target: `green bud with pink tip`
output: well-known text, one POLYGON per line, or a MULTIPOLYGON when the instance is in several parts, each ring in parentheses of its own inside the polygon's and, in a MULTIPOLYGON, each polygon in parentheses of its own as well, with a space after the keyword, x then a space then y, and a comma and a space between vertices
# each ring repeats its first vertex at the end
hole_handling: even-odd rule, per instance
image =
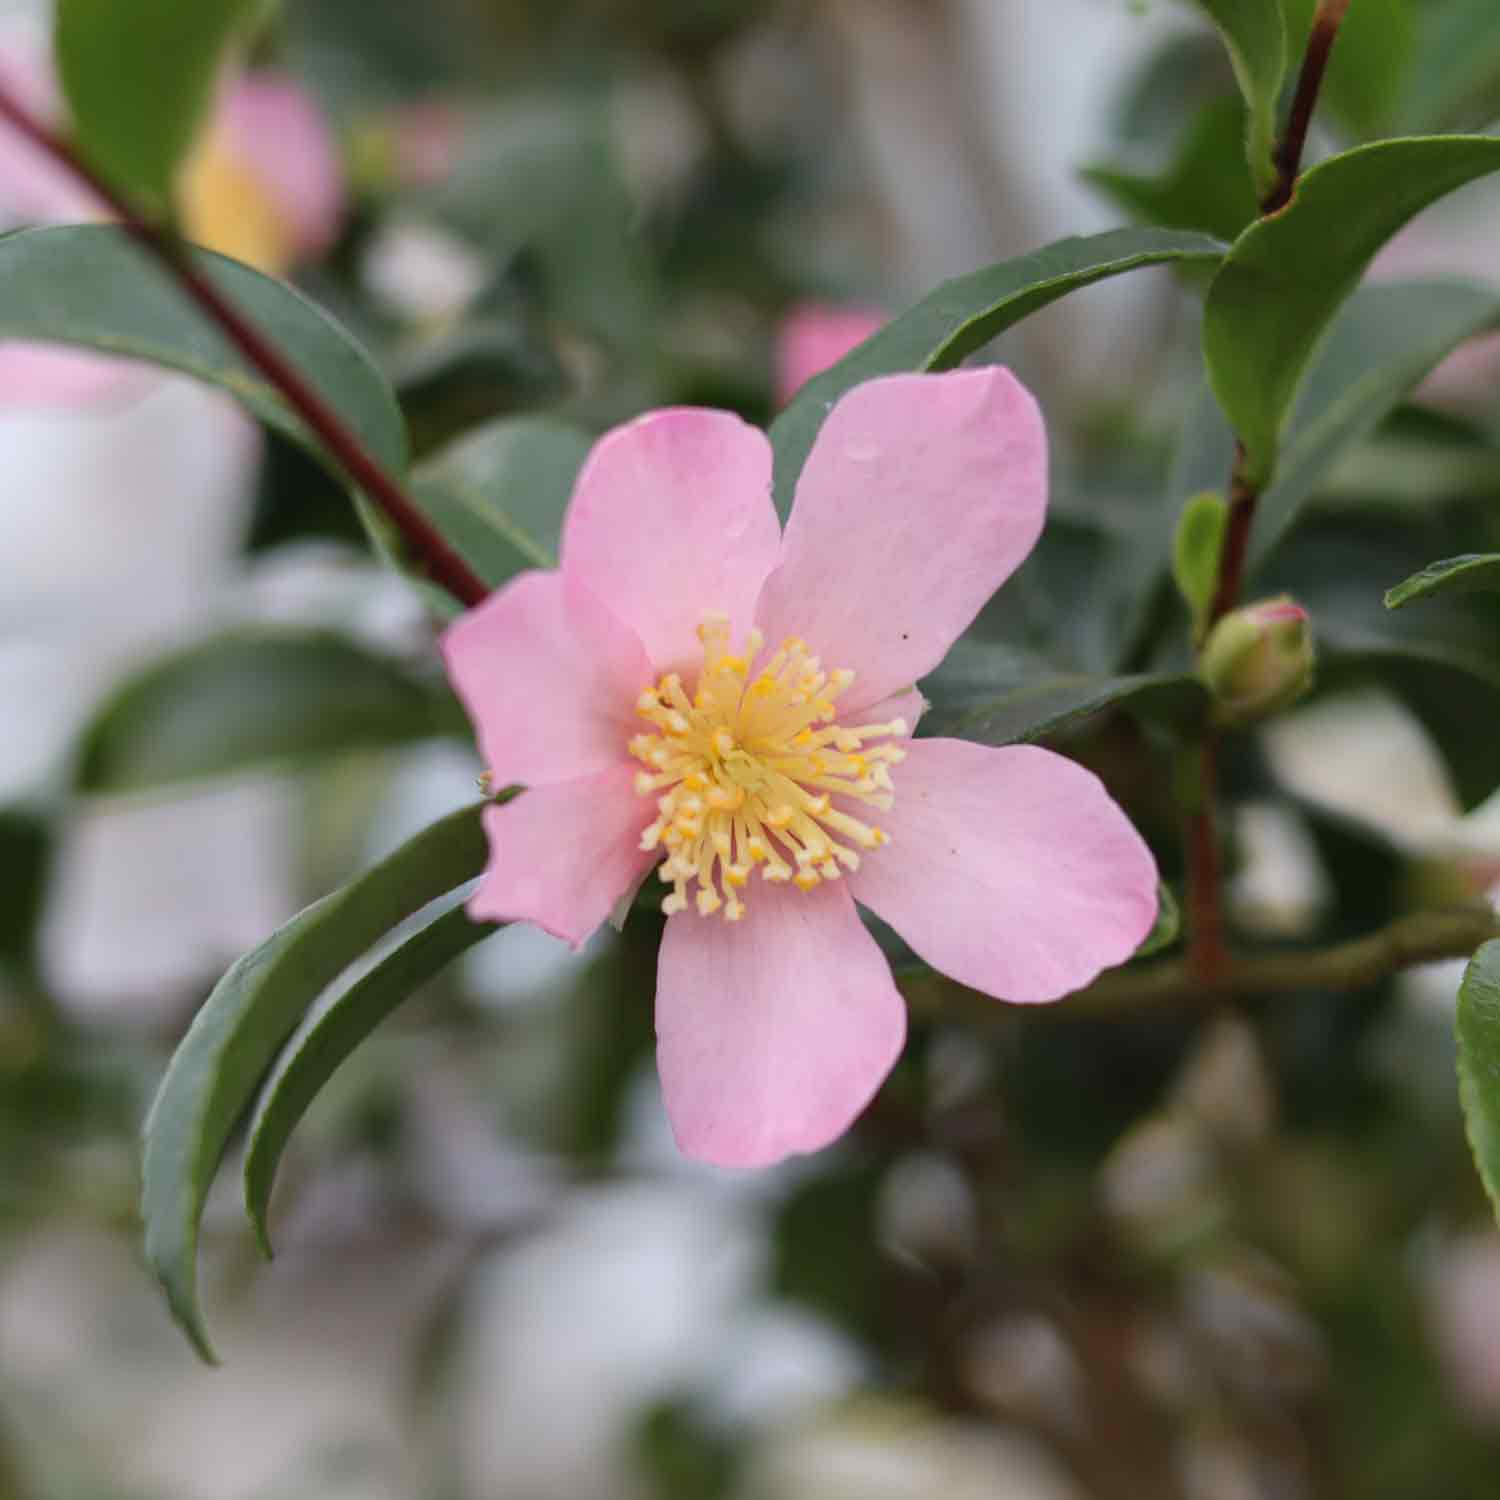
POLYGON ((1232 611, 1212 628, 1199 659, 1199 674, 1214 698, 1216 722, 1227 727, 1245 727, 1287 708, 1305 694, 1313 682, 1315 653, 1308 613, 1285 594, 1232 611))

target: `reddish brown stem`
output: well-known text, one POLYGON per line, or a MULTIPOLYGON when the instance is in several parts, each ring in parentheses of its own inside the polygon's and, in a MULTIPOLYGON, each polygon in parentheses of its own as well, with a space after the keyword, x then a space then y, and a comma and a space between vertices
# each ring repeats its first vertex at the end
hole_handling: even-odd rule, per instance
POLYGON ((1188 815, 1186 847, 1189 943, 1188 962, 1195 978, 1207 991, 1219 989, 1230 960, 1225 939, 1221 893, 1222 874, 1215 814, 1218 747, 1218 735, 1210 729, 1199 746, 1196 774, 1196 795, 1188 815))
POLYGON ((0 116, 90 190, 115 214, 123 228, 165 268, 186 294, 281 395, 352 481, 390 520, 431 578, 468 607, 480 603, 489 594, 486 586, 422 514, 413 500, 278 348, 218 290, 182 244, 143 215, 128 198, 97 174, 67 143, 49 131, 4 90, 0 88, 0 116))
POLYGON ((1262 215, 1270 215, 1284 207, 1291 199, 1299 172, 1308 132, 1331 52, 1351 0, 1320 0, 1312 24, 1286 129, 1279 140, 1274 156, 1278 179, 1260 205, 1262 215))
POLYGON ((1209 629, 1237 605, 1242 585, 1251 530, 1259 493, 1244 480, 1245 452, 1242 444, 1237 443, 1230 484, 1229 511, 1221 553, 1215 591, 1210 607, 1207 623, 1209 629))

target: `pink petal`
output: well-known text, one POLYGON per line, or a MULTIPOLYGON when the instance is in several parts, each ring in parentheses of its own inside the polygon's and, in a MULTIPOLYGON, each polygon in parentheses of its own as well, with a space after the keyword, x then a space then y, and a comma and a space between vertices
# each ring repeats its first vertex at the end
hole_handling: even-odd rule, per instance
POLYGON ((896 719, 905 720, 908 736, 914 732, 920 719, 929 705, 922 693, 914 688, 908 688, 853 712, 839 714, 840 722, 853 727, 865 724, 888 723, 896 719))
POLYGON ((224 93, 216 125, 225 131, 228 144, 270 194, 291 227, 298 258, 315 259, 327 251, 337 239, 345 209, 345 191, 339 156, 327 121, 312 97, 292 79, 271 73, 254 73, 239 80, 224 93))
POLYGON ((885 325, 888 316, 883 310, 862 306, 844 306, 819 302, 805 302, 793 307, 776 330, 774 357, 774 389, 777 406, 784 406, 806 382, 831 367, 885 325))
POLYGON ((804 638, 828 668, 853 668, 858 677, 843 706, 856 709, 912 684, 934 668, 992 594, 1029 553, 1041 530, 1046 502, 1047 450, 1042 418, 1034 400, 1007 370, 988 368, 937 375, 894 375, 854 388, 838 402, 824 424, 802 473, 784 540, 782 564, 768 580, 758 607, 759 621, 772 643, 792 634, 804 638))
POLYGON ((633 711, 638 694, 651 683, 650 669, 638 640, 584 589, 555 573, 522 573, 448 628, 440 642, 449 677, 475 726, 482 754, 497 785, 557 783, 589 775, 627 759, 626 743, 640 728, 633 711))
POLYGON ((793 1153, 816 1151, 841 1135, 868 1104, 900 1054, 905 1039, 905 1008, 882 953, 861 922, 847 890, 832 882, 806 893, 757 881, 747 895, 748 914, 736 924, 688 911, 669 917, 660 953, 656 1010, 659 1068, 672 1128, 682 1152, 719 1166, 767 1166, 793 1153))
POLYGON ((702 659, 695 631, 707 612, 727 612, 737 637, 748 631, 760 587, 777 559, 781 537, 770 495, 771 451, 764 434, 729 413, 693 408, 655 411, 604 435, 585 466, 569 506, 562 539, 562 570, 584 582, 611 611, 635 628, 657 670, 689 669, 702 659))
POLYGON ((623 762, 589 777, 532 788, 505 804, 487 808, 483 816, 491 857, 467 911, 479 921, 528 921, 577 948, 582 946, 609 916, 619 898, 636 884, 658 856, 639 849, 640 834, 656 812, 655 803, 634 791, 635 765, 623 762))
POLYGON ((1058 754, 1033 746, 989 748, 953 739, 911 741, 906 760, 894 768, 895 806, 880 819, 892 843, 869 855, 847 882, 856 898, 892 925, 923 959, 952 978, 1000 999, 1024 1003, 1054 1000, 1091 982, 1101 970, 1128 959, 1153 926, 1157 907, 1157 874, 1151 853, 1095 775, 1058 754))

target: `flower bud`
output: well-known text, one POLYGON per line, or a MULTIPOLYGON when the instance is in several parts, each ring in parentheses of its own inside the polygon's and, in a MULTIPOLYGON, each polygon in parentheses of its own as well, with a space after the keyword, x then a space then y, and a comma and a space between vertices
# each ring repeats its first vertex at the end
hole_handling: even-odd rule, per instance
POLYGON ((1199 671, 1214 700, 1216 721, 1227 726, 1247 726, 1289 706, 1306 692, 1313 681, 1314 651, 1308 615, 1303 608, 1284 595, 1230 612, 1211 630, 1200 657, 1199 671))

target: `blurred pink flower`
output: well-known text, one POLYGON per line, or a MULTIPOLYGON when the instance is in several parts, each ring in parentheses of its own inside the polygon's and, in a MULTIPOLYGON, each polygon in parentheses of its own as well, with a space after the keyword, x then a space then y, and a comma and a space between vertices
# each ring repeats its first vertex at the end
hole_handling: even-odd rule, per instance
MULTIPOLYGON (((319 109, 297 84, 270 73, 245 75, 228 83, 202 143, 183 171, 178 197, 187 236, 272 273, 284 273, 299 261, 323 254, 335 240, 344 209, 343 179, 334 142, 319 109)), ((133 398, 156 377, 147 367, 49 345, 0 343, 0 409, 22 407, 74 408, 133 398)), ((0 228, 98 220, 107 216, 103 205, 37 149, 0 124, 0 228)), ((65 114, 44 30, 22 20, 0 26, 0 83, 47 123, 60 125, 65 114)))
POLYGON ((832 366, 886 323, 888 314, 872 307, 842 306, 818 302, 805 302, 794 307, 777 328, 773 357, 775 401, 778 407, 786 405, 801 386, 832 366))
POLYGON ((1150 851, 1092 773, 1045 749, 909 738, 922 703, 915 687, 1036 543, 1046 506, 1046 436, 1036 403, 1006 370, 877 379, 850 392, 832 410, 807 461, 784 536, 770 499, 772 452, 763 434, 728 413, 686 408, 651 413, 606 435, 583 470, 566 514, 560 571, 524 573, 448 630, 443 652, 495 783, 532 789, 484 815, 492 859, 469 908, 480 919, 530 921, 578 947, 657 865, 668 892, 656 1003, 659 1065, 673 1130, 684 1153, 722 1165, 756 1166, 822 1147, 842 1133, 872 1097, 905 1043, 905 1006, 855 900, 889 922, 926 961, 964 983, 1011 1002, 1053 1001, 1130 956, 1154 922, 1157 879, 1150 851))

